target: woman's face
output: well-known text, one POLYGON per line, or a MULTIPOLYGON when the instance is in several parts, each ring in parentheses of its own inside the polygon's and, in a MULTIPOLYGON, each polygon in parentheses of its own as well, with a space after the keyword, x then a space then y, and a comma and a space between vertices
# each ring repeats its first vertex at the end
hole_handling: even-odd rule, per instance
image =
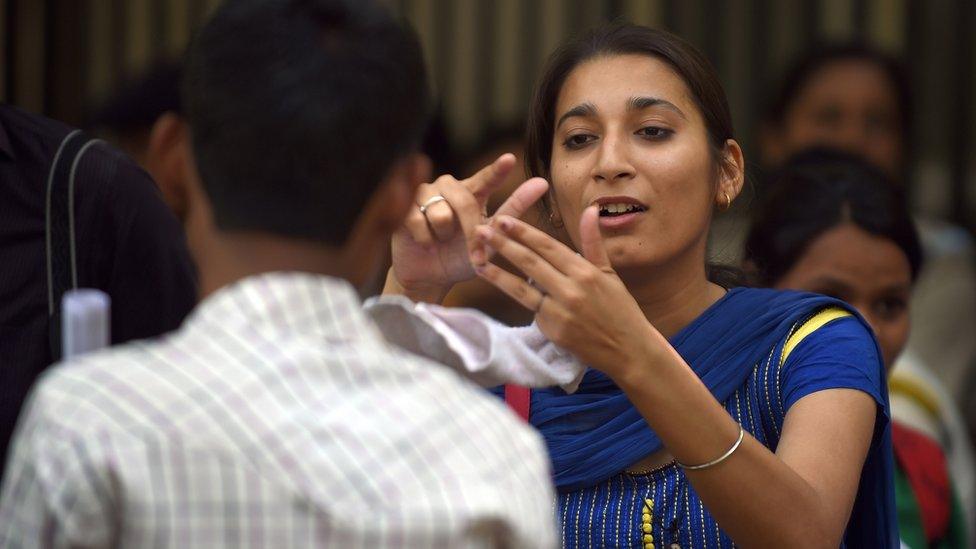
POLYGON ((578 65, 567 78, 556 101, 551 166, 553 208, 579 250, 579 219, 587 206, 600 205, 600 227, 609 256, 616 270, 665 264, 681 254, 700 254, 702 265, 711 213, 716 204, 716 177, 704 122, 682 79, 664 61, 638 54, 595 58, 578 65))
POLYGON ((839 60, 821 68, 806 83, 784 116, 781 130, 775 138, 779 143, 771 146, 783 148, 782 159, 809 146, 826 145, 859 154, 883 170, 895 180, 901 179, 899 172, 903 165, 903 139, 897 94, 883 70, 871 62, 860 60, 839 60))
POLYGON ((909 331, 908 305, 911 286, 911 269, 907 258, 900 248, 890 240, 873 235, 850 223, 845 223, 829 230, 813 241, 806 251, 777 284, 777 288, 810 291, 835 297, 853 305, 871 325, 882 351, 886 368, 890 368, 905 345, 909 331))

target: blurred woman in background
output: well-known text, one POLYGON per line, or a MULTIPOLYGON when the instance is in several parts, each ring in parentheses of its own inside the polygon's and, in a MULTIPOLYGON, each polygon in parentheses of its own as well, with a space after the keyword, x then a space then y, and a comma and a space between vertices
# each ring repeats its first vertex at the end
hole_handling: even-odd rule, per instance
MULTIPOLYGON (((910 292, 923 262, 919 241, 901 193, 879 170, 855 155, 819 148, 799 154, 771 179, 769 193, 757 212, 746 246, 747 265, 763 285, 784 289, 803 290, 836 297, 856 307, 872 327, 881 349, 886 367, 890 370, 908 340, 910 292)), ((953 473, 947 465, 946 452, 955 452, 966 467, 972 468, 970 441, 961 427, 960 415, 940 384, 917 362, 909 373, 896 370, 891 375, 896 492, 902 542, 914 549, 933 547, 966 548, 970 517, 966 517, 957 497, 953 473)))
MULTIPOLYGON (((800 58, 787 72, 771 102, 761 135, 762 165, 773 171, 792 155, 811 146, 827 146, 859 155, 883 171, 891 183, 909 194, 924 194, 924 180, 913 180, 912 162, 914 129, 911 90, 904 66, 895 58, 862 45, 848 44, 815 49, 800 58)), ((904 356, 906 360, 916 358, 929 366, 960 405, 966 402, 976 381, 976 338, 957 335, 976 333, 976 253, 971 236, 963 229, 938 219, 920 217, 915 219, 926 261, 914 285, 911 310, 913 330, 904 356)), ((976 513, 976 481, 970 471, 960 492, 971 514, 976 513)), ((767 191, 776 184, 767 181, 762 187, 767 191)), ((976 429, 975 416, 970 422, 971 433, 976 429)))

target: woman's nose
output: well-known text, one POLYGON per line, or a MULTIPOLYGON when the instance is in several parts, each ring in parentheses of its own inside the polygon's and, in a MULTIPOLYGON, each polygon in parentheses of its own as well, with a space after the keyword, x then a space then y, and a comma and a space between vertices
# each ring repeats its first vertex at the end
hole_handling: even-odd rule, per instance
POLYGON ((596 163, 594 171, 594 178, 611 182, 620 179, 626 179, 634 176, 635 171, 632 165, 629 161, 625 143, 621 140, 616 138, 605 138, 601 144, 599 152, 599 157, 596 163))

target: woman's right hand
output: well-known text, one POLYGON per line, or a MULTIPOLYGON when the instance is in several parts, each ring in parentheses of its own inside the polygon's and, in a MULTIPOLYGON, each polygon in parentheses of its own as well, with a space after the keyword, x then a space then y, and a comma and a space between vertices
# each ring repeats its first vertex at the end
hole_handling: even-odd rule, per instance
MULTIPOLYGON (((506 153, 468 179, 458 180, 448 175, 441 176, 432 183, 420 185, 416 197, 417 208, 410 213, 401 229, 394 234, 392 244, 392 266, 384 293, 402 293, 417 301, 440 302, 455 283, 473 278, 475 274, 473 265, 480 265, 487 261, 489 253, 475 236, 475 227, 488 222, 486 207, 489 196, 503 183, 515 164, 515 155, 506 153), (436 196, 444 197, 442 201, 429 202, 436 196), (425 212, 421 212, 420 205, 429 204, 425 212)), ((494 214, 520 217, 548 190, 548 185, 543 178, 532 178, 521 184, 494 214)))

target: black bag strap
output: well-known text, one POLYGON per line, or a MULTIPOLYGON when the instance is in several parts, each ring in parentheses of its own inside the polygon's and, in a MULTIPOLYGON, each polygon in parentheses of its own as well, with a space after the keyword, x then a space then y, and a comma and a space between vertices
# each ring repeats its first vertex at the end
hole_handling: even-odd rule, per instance
POLYGON ((74 130, 63 139, 54 157, 47 180, 45 224, 50 348, 53 362, 59 361, 62 355, 61 314, 61 301, 64 293, 77 287, 77 269, 74 218, 74 191, 75 177, 81 158, 89 148, 101 140, 90 138, 79 130, 74 130))

